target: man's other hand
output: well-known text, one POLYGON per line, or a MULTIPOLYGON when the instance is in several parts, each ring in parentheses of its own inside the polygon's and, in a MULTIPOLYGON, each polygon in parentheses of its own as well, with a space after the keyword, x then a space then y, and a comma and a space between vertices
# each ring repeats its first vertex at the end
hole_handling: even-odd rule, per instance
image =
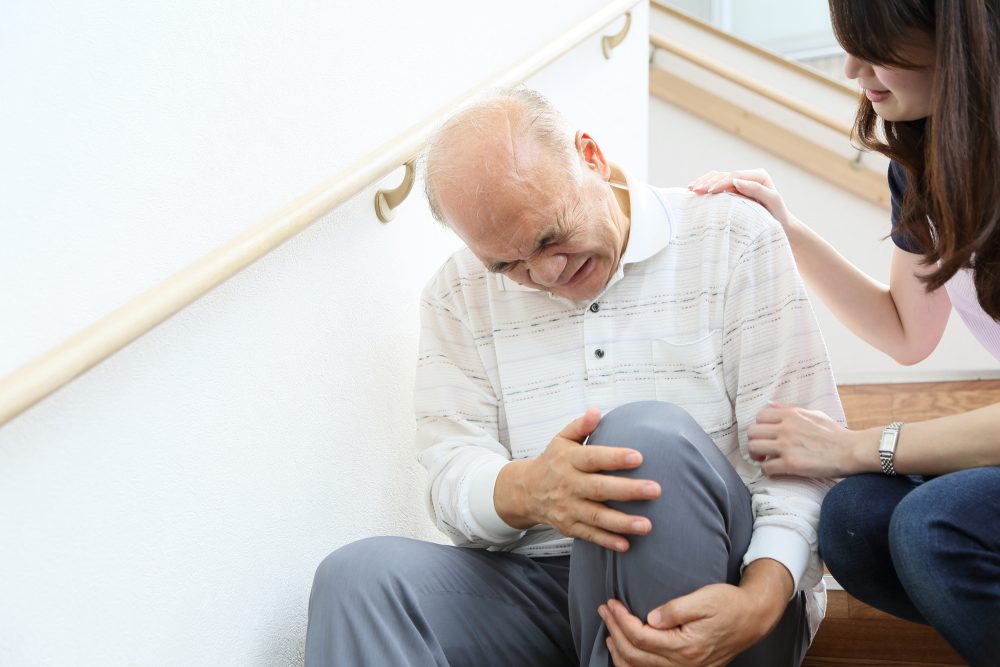
POLYGON ((598 611, 608 630, 607 644, 615 667, 721 667, 768 634, 780 620, 793 590, 792 578, 781 564, 769 559, 760 559, 748 565, 739 586, 722 583, 707 585, 689 594, 673 599, 649 613, 646 623, 631 613, 622 602, 613 599, 600 606, 598 611))
POLYGON ((632 516, 605 506, 605 501, 655 500, 662 493, 658 483, 648 480, 636 480, 602 473, 606 471, 635 469, 642 464, 640 452, 624 448, 582 445, 600 421, 600 412, 595 408, 589 408, 585 415, 568 424, 537 458, 514 461, 503 468, 497 479, 494 492, 494 503, 500 517, 512 527, 523 529, 540 523, 549 525, 563 535, 588 540, 606 548, 621 552, 628 550, 627 534, 645 535, 652 529, 649 519, 641 516, 632 516))

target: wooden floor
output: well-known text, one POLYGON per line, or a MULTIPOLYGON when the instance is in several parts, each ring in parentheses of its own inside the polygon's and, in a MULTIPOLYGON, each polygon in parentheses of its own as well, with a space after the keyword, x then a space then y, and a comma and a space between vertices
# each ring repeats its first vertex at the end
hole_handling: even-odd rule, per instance
MULTIPOLYGON (((807 667, 882 666, 934 667, 965 664, 938 634, 928 627, 897 619, 865 605, 842 591, 829 591, 827 615, 803 664, 807 667)), ((914 422, 967 411, 1000 401, 1000 381, 972 381, 966 382, 841 386, 841 396, 849 425, 853 428, 865 428, 885 425, 893 421, 914 422)))
POLYGON ((829 591, 827 614, 803 664, 808 667, 827 667, 851 665, 930 667, 961 665, 965 664, 943 639, 931 628, 892 617, 862 603, 842 591, 829 591))

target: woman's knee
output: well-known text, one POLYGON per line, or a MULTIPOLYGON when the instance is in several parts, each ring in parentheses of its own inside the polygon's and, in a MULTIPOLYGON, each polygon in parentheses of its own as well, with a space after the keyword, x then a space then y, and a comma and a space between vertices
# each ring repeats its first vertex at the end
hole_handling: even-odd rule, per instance
POLYGON ((827 494, 821 508, 819 532, 819 548, 821 556, 835 575, 839 572, 843 577, 856 565, 864 566, 868 556, 878 549, 876 545, 886 542, 888 526, 893 506, 883 507, 880 498, 884 493, 882 476, 864 474, 850 477, 833 486, 827 494))
POLYGON ((997 509, 988 509, 986 500, 994 497, 1000 485, 1000 476, 985 469, 972 469, 952 473, 935 478, 919 486, 900 503, 893 516, 889 532, 891 548, 898 568, 905 570, 944 566, 935 560, 944 552, 952 553, 990 542, 990 534, 996 534, 997 509), (981 484, 984 480, 989 484, 985 488, 981 484))

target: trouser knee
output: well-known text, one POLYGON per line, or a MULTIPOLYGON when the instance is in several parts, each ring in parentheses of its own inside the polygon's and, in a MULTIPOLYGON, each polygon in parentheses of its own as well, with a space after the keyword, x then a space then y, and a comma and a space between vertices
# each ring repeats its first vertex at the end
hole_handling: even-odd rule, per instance
POLYGON ((393 580, 405 576, 406 558, 400 556, 407 540, 395 537, 373 537, 360 540, 344 546, 329 554, 318 566, 314 576, 311 599, 337 599, 347 603, 356 596, 371 597, 371 593, 390 585, 393 580))
POLYGON ((648 478, 650 470, 669 465, 681 465, 691 449, 698 450, 697 444, 688 434, 703 431, 689 413, 675 404, 656 401, 644 401, 626 404, 613 409, 604 416, 587 443, 595 445, 626 448, 638 451, 643 457, 642 474, 629 474, 633 471, 622 471, 623 475, 648 478))
POLYGON ((679 405, 658 401, 643 401, 623 405, 607 413, 587 442, 594 445, 622 447, 638 451, 644 457, 639 468, 608 473, 636 479, 650 479, 663 483, 679 484, 681 488, 691 484, 731 487, 740 498, 746 493, 746 487, 724 454, 690 414, 679 405))

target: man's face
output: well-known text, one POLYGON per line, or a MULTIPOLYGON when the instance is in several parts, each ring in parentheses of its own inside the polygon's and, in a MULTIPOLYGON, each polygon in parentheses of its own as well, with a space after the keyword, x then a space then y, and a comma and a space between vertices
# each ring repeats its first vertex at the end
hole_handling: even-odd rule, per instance
POLYGON ((487 188, 477 187, 475 197, 463 197, 459 206, 444 198, 448 221, 470 249, 490 271, 502 274, 523 285, 575 301, 591 300, 600 293, 616 270, 625 246, 628 224, 610 187, 601 176, 602 169, 591 165, 585 155, 582 183, 578 183, 544 155, 527 155, 521 151, 519 167, 487 188))

